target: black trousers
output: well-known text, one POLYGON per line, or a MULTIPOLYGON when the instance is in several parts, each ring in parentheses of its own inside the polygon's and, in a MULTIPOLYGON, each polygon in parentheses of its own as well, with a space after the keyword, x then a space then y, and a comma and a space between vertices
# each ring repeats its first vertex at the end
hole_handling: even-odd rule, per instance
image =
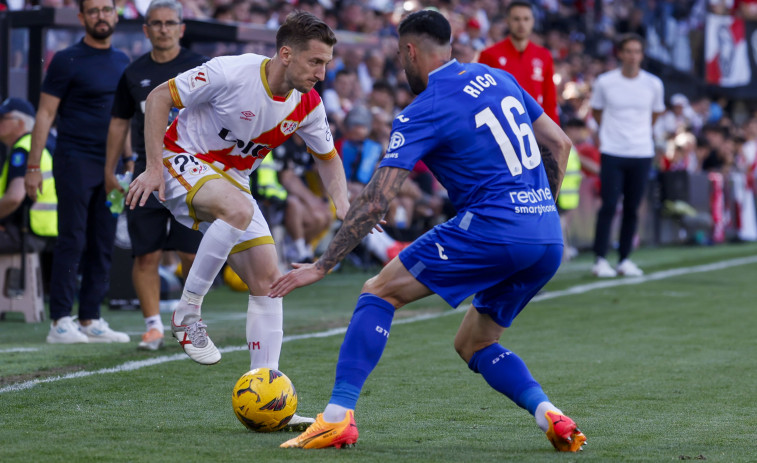
POLYGON ((638 221, 638 208, 644 196, 644 192, 648 181, 652 158, 629 158, 610 155, 602 153, 601 158, 601 166, 600 175, 601 187, 600 191, 602 204, 597 216, 594 246, 594 252, 597 257, 605 257, 609 247, 611 227, 619 199, 623 196, 623 211, 619 242, 619 262, 628 257, 632 251, 633 240, 638 221))
POLYGON ((53 163, 53 169, 58 199, 58 239, 54 249, 50 290, 50 316, 52 320, 71 315, 74 302, 78 299, 80 320, 100 319, 100 308, 109 287, 111 257, 115 235, 116 219, 105 204, 104 171, 102 162, 56 154, 53 163))

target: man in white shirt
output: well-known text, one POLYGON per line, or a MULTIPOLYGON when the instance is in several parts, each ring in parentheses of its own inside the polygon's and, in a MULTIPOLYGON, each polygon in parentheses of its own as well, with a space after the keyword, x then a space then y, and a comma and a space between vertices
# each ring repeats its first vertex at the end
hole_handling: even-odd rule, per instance
POLYGON ((594 117, 598 124, 601 156, 601 169, 600 173, 602 205, 598 213, 594 246, 596 258, 592 271, 598 277, 613 277, 617 275, 640 276, 644 272, 629 259, 638 220, 638 209, 643 197, 654 152, 653 127, 657 117, 665 111, 663 83, 659 78, 641 69, 643 57, 643 38, 634 34, 622 35, 617 45, 620 68, 601 74, 595 82, 591 102, 594 117), (609 243, 612 222, 621 194, 623 198, 623 213, 619 243, 619 265, 613 269, 606 259, 609 243))

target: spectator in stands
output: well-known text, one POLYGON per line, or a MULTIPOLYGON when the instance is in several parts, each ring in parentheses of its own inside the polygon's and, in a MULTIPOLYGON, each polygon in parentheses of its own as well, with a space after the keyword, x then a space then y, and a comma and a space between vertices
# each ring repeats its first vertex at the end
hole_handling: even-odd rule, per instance
POLYGON ((701 169, 705 171, 721 170, 725 160, 719 156, 719 148, 723 146, 730 137, 730 132, 728 128, 717 124, 706 124, 702 130, 702 138, 704 143, 702 143, 701 169))
POLYGON ((367 105, 373 110, 373 108, 378 108, 387 113, 392 119, 396 114, 397 112, 395 104, 395 92, 394 87, 385 80, 378 80, 373 85, 372 91, 368 96, 367 105))
POLYGON ((455 39, 452 43, 451 56, 455 59, 462 63, 468 63, 475 62, 476 56, 476 51, 472 45, 470 41, 466 41, 455 39))
POLYGON ((339 30, 344 30, 352 32, 363 32, 363 28, 365 24, 365 20, 367 8, 362 1, 356 0, 346 0, 341 2, 338 12, 338 17, 339 21, 338 26, 339 30))
POLYGON ((567 82, 562 93, 563 104, 560 105, 560 118, 563 123, 573 119, 579 119, 585 122, 589 120, 592 116, 589 101, 589 91, 586 85, 575 82, 567 82))
POLYGON ((31 134, 34 124, 35 110, 29 101, 16 98, 7 98, 0 106, 0 141, 6 148, 6 154, 0 165, 0 254, 21 252, 22 248, 27 252, 40 252, 48 248, 53 237, 57 236, 57 199, 54 180, 52 176, 52 158, 47 148, 43 149, 41 161, 36 169, 42 174, 44 181, 42 192, 34 203, 26 196, 24 186, 24 176, 28 168, 27 161, 31 143, 31 134))
POLYGON ((594 247, 596 260, 591 272, 596 276, 604 278, 618 275, 633 276, 643 275, 643 271, 629 259, 632 250, 638 217, 638 209, 643 197, 654 153, 652 128, 657 118, 665 109, 663 97, 664 93, 662 81, 657 77, 641 69, 643 57, 643 39, 633 33, 619 37, 617 48, 621 67, 601 75, 595 80, 591 101, 594 117, 600 127, 599 132, 601 159, 601 190, 602 204, 597 217, 594 247), (606 256, 608 250, 612 223, 620 196, 623 195, 623 213, 619 244, 619 263, 616 269, 610 266, 606 256))
POLYGON ((534 27, 534 15, 532 3, 524 0, 514 0, 508 4, 506 11, 506 18, 508 29, 508 37, 502 41, 482 50, 478 62, 510 72, 518 82, 542 107, 552 120, 559 124, 556 87, 553 79, 554 71, 553 60, 550 51, 534 43, 530 40, 534 27))
POLYGON ((339 130, 344 129, 343 124, 346 114, 352 109, 357 85, 357 75, 354 70, 346 69, 340 69, 335 76, 332 87, 323 91, 323 102, 325 109, 330 121, 336 125, 339 130))
POLYGON ((370 108, 372 119, 372 123, 369 137, 379 142, 385 151, 389 145, 390 139, 393 114, 386 111, 383 108, 376 106, 370 108))
POLYGON ((415 95, 411 90, 409 86, 406 81, 404 82, 398 83, 396 90, 395 97, 396 106, 400 111, 403 109, 413 101, 415 97, 415 95))
POLYGON ((655 135, 655 141, 658 143, 663 143, 677 134, 684 132, 693 126, 694 112, 690 105, 687 97, 679 92, 670 97, 670 108, 663 113, 660 118, 656 121, 654 129, 655 135))
POLYGON ((725 172, 730 168, 734 161, 736 149, 731 131, 727 127, 720 125, 710 125, 703 128, 704 136, 708 143, 709 147, 709 152, 702 162, 702 170, 708 172, 725 172))
POLYGON ((335 146, 342 159, 350 197, 356 197, 367 183, 372 175, 375 168, 383 154, 383 148, 381 144, 369 137, 372 127, 372 116, 370 110, 358 105, 347 113, 344 123, 344 137, 336 141, 335 146))
POLYGON ((224 23, 231 23, 235 22, 235 16, 234 18, 233 8, 231 4, 220 4, 215 7, 212 14, 212 19, 224 23))
MULTIPOLYGON (((152 0, 146 12, 143 32, 152 45, 152 50, 131 63, 123 73, 116 89, 109 127, 104 177, 106 194, 115 189, 122 190, 115 175, 116 167, 131 124, 131 143, 135 160, 129 152, 128 159, 135 161, 131 166, 135 177, 144 172, 146 165, 146 155, 144 137, 144 106, 148 95, 155 87, 182 72, 204 63, 207 58, 180 46, 179 41, 184 34, 183 13, 182 5, 175 0, 152 0)), ((160 314, 160 278, 158 273, 164 250, 177 250, 184 278, 188 273, 203 234, 198 231, 189 229, 175 220, 170 212, 154 197, 150 197, 144 207, 126 210, 128 221, 128 229, 134 261, 132 271, 132 280, 141 308, 146 328, 138 347, 147 350, 157 350, 163 345, 164 329, 160 314)))
POLYGON ((124 19, 137 19, 141 16, 137 7, 134 1, 130 0, 117 0, 115 1, 118 16, 124 19))
POLYGON ((39 169, 44 146, 54 120, 58 116, 58 137, 53 171, 57 190, 59 215, 67 219, 58 221, 58 239, 54 248, 50 292, 50 316, 53 321, 46 341, 52 343, 129 342, 129 335, 112 330, 100 316, 100 308, 108 288, 116 221, 105 204, 106 198, 103 177, 109 114, 118 81, 129 61, 128 56, 111 46, 111 37, 118 19, 113 0, 82 0, 79 4, 78 19, 85 29, 85 36, 80 42, 54 55, 43 84, 33 132, 25 182, 26 193, 35 201, 44 183, 39 169), (78 293, 79 318, 76 324, 71 316, 80 272, 82 276, 78 293))
POLYGON ((664 172, 671 171, 686 171, 692 173, 699 171, 699 164, 696 152, 696 137, 690 132, 684 131, 672 137, 666 143, 666 148, 664 156, 660 161, 660 170, 664 172))

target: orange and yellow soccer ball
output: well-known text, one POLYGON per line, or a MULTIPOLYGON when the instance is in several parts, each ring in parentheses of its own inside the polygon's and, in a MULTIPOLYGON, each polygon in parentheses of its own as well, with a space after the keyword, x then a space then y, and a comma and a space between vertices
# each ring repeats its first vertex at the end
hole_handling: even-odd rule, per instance
POLYGON ((232 391, 232 403, 235 414, 241 423, 251 430, 258 432, 271 432, 280 430, 288 423, 296 411, 297 407, 297 396, 294 386, 287 376, 277 370, 266 368, 258 368, 247 372, 239 378, 232 391))

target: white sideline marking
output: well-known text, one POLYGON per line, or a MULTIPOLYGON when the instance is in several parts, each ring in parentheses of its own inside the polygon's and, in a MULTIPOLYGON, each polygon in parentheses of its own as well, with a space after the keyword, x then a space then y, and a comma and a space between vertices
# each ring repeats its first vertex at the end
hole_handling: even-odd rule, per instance
MULTIPOLYGON (((673 269, 657 272, 639 277, 610 279, 572 287, 565 290, 545 292, 538 295, 531 300, 535 302, 584 293, 594 290, 620 286, 637 284, 669 278, 681 275, 719 270, 742 265, 757 263, 757 256, 750 256, 697 266, 673 269)), ((64 375, 32 380, 7 386, 0 389, 0 393, 13 392, 29 389, 39 384, 56 382, 62 380, 84 377, 95 375, 130 371, 177 360, 190 360, 184 353, 180 353, 143 360, 127 362, 118 366, 92 371, 80 371, 64 375)), ((282 339, 286 342, 307 339, 328 337, 345 333, 347 327, 342 327, 319 332, 287 336, 282 339)), ((438 313, 421 315, 395 321, 393 325, 411 323, 424 320, 437 318, 460 313, 459 308, 438 313)), ((247 350, 247 346, 231 346, 218 349, 221 353, 247 350)), ((29 348, 5 349, 1 352, 20 352, 36 350, 29 348)))
POLYGON ((34 352, 40 350, 40 348, 23 348, 19 347, 17 348, 0 349, 0 354, 10 353, 25 352, 34 352))

